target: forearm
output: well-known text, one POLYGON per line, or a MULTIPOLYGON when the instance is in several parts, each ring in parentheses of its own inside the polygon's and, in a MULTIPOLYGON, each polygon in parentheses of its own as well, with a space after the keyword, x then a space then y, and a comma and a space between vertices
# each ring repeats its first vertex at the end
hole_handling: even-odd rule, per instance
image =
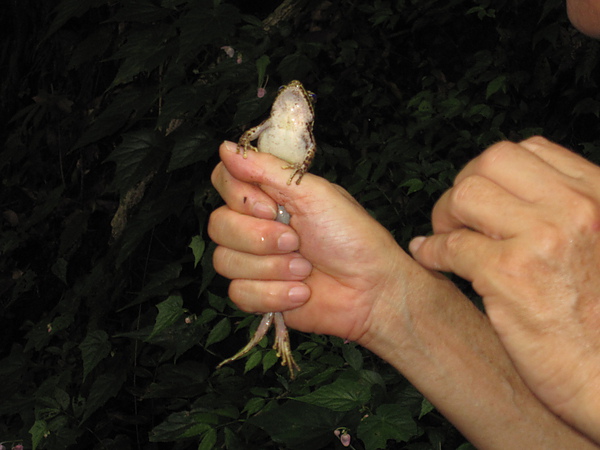
POLYGON ((394 304, 378 304, 371 330, 365 337, 364 345, 397 368, 408 379, 475 445, 481 448, 598 448, 552 413, 533 395, 520 378, 486 317, 451 283, 415 265, 404 273, 402 283, 398 287, 394 304))

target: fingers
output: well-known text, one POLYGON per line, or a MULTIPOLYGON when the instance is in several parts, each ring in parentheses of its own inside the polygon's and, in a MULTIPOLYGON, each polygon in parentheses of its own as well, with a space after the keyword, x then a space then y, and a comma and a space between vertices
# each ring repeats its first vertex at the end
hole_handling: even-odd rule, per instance
POLYGON ((215 251, 213 257, 213 261, 215 269, 218 273, 228 278, 234 279, 274 280, 289 281, 295 280, 298 281, 305 279, 311 273, 312 265, 298 253, 290 253, 283 255, 268 255, 262 256, 240 252, 220 245, 215 251))
POLYGON ((596 178, 598 175, 598 168, 582 157, 557 144, 553 143, 542 137, 536 136, 519 143, 521 146, 564 174, 576 179, 588 178, 592 177, 596 178))
POLYGON ((299 246, 299 239, 296 233, 288 226, 272 220, 267 220, 238 213, 226 205, 212 212, 208 227, 208 232, 212 240, 219 244, 213 255, 213 265, 218 273, 232 280, 229 290, 230 298, 243 310, 253 312, 284 311, 298 307, 310 298, 310 290, 302 281, 312 272, 312 265, 299 254, 295 252, 299 246))
POLYGON ((211 215, 208 226, 208 234, 214 242, 242 252, 262 255, 286 253, 298 250, 299 246, 299 237, 291 227, 272 220, 266 220, 237 213, 227 206, 223 206, 214 211, 211 215))
POLYGON ((469 162, 456 178, 455 185, 460 183, 470 176, 477 175, 485 177, 497 184, 511 194, 527 202, 540 202, 554 195, 552 188, 565 182, 567 176, 552 165, 531 151, 527 151, 527 147, 522 145, 524 143, 500 142, 485 150, 481 155, 469 162))
POLYGON ((240 279, 236 279, 231 282, 229 289, 229 296, 241 309, 247 312, 261 313, 272 312, 281 312, 297 308, 306 302, 309 298, 311 294, 310 288, 306 284, 299 282, 263 281, 240 279))
POLYGON ((495 267, 494 261, 499 260, 500 242, 489 238, 477 232, 463 228, 444 234, 437 234, 427 237, 416 237, 409 243, 409 249, 415 260, 428 269, 446 272, 452 272, 469 281, 473 281, 476 273, 480 275, 488 267, 495 267))
POLYGON ((453 230, 467 226, 495 239, 509 238, 531 226, 532 205, 512 195, 504 189, 487 178, 478 175, 474 175, 464 179, 442 195, 434 207, 432 214, 432 225, 435 233, 448 233, 453 230), (513 220, 517 216, 521 220, 513 220))

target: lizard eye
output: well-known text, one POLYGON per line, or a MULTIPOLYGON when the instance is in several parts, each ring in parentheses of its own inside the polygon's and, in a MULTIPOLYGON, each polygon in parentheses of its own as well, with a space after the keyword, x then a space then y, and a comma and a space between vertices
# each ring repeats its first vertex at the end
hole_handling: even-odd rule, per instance
POLYGON ((313 104, 317 102, 317 95, 314 93, 310 91, 307 91, 308 96, 313 104))

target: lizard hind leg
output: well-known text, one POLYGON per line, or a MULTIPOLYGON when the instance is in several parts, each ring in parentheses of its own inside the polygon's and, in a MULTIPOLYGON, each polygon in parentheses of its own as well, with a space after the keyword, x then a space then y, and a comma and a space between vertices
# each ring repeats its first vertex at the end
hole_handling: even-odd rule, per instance
POLYGON ((216 368, 219 369, 226 364, 242 357, 246 354, 259 343, 266 334, 271 325, 273 321, 273 317, 275 313, 270 312, 263 315, 263 317, 253 336, 248 343, 239 351, 233 356, 222 361, 216 368))
POLYGON ((282 313, 278 313, 274 313, 274 319, 276 334, 275 343, 273 347, 277 352, 277 356, 282 359, 281 364, 284 366, 288 366, 291 380, 295 379, 295 372, 301 369, 294 359, 291 350, 288 331, 284 321, 282 313))

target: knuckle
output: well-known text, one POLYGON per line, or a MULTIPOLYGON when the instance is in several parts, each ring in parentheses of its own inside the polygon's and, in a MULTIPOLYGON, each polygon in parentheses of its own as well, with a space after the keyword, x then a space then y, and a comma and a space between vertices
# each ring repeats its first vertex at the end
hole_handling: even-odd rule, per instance
POLYGON ((588 196, 582 195, 576 195, 569 203, 568 216, 567 221, 573 226, 575 233, 588 232, 597 232, 600 228, 600 206, 596 200, 588 196))
POLYGON ((214 169, 211 174, 211 181, 212 185, 216 188, 219 186, 222 174, 222 170, 224 166, 222 162, 220 162, 214 169))
POLYGON ((458 182, 451 190, 449 194, 449 202, 451 206, 459 205, 468 202, 477 196, 477 192, 481 181, 480 177, 476 175, 471 175, 458 182))
POLYGON ((207 232, 209 236, 212 240, 216 242, 218 238, 218 230, 221 228, 219 220, 222 215, 222 206, 212 212, 210 215, 207 228, 207 232))
POLYGON ((469 231, 465 228, 461 229, 455 230, 448 234, 447 238, 445 241, 445 246, 444 250, 452 259, 458 255, 463 252, 467 243, 467 235, 469 231))
POLYGON ((532 255, 533 259, 538 258, 543 260, 547 260, 560 257, 569 241, 563 230, 555 224, 550 222, 546 222, 536 228, 534 238, 536 253, 532 255))
POLYGON ((528 138, 522 141, 522 143, 528 144, 536 146, 546 146, 550 144, 550 141, 542 136, 536 135, 528 138))
POLYGON ((218 246, 215 250, 213 254, 213 266, 216 272, 223 276, 228 277, 228 270, 231 259, 230 250, 222 246, 218 246))
POLYGON ((502 141, 497 143, 496 143, 486 149, 478 158, 478 164, 480 168, 484 173, 488 171, 490 167, 497 165, 507 158, 509 158, 511 153, 518 145, 509 141, 502 141))

